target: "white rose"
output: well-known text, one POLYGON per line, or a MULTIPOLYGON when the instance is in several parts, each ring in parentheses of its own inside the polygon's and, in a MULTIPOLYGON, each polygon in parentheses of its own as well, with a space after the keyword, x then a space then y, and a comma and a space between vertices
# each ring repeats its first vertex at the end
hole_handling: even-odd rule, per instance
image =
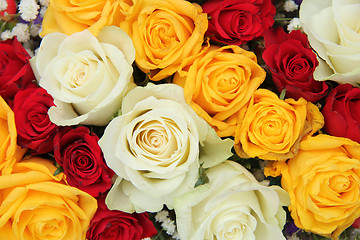
POLYGON ((222 240, 228 239, 245 240, 265 239, 268 240, 277 240, 286 239, 281 232, 286 220, 286 213, 281 207, 289 204, 289 197, 287 193, 279 187, 275 186, 268 187, 259 183, 250 172, 236 162, 231 161, 227 161, 223 163, 207 170, 206 174, 210 180, 207 184, 198 186, 193 190, 175 199, 174 209, 176 216, 177 229, 181 239, 194 240, 211 240, 215 239, 222 240))
POLYGON ((120 109, 122 100, 127 91, 134 87, 132 76, 133 71, 132 66, 135 56, 135 52, 133 44, 130 38, 124 31, 117 27, 114 26, 110 27, 104 27, 96 38, 87 30, 76 33, 70 36, 60 33, 54 33, 46 35, 42 41, 36 56, 31 59, 31 64, 37 79, 41 87, 45 88, 50 95, 54 98, 55 107, 50 107, 49 114, 51 121, 58 125, 74 125, 78 124, 99 125, 106 125, 110 120, 114 113, 120 109))
POLYGON ((122 115, 113 119, 106 128, 103 136, 99 141, 107 164, 118 176, 106 199, 106 203, 110 209, 115 209, 127 212, 141 212, 146 211, 155 212, 161 210, 165 203, 171 210, 174 197, 193 189, 199 175, 199 167, 202 162, 205 168, 213 166, 226 160, 231 155, 231 149, 234 143, 231 139, 222 140, 217 135, 215 131, 186 104, 182 88, 174 84, 163 84, 161 85, 149 85, 145 87, 138 87, 129 92, 123 100, 122 109, 122 115))
POLYGON ((302 23, 304 31, 307 35, 311 46, 318 53, 319 66, 315 69, 314 76, 315 80, 333 80, 342 83, 350 83, 356 86, 356 83, 360 83, 360 13, 360 0, 303 0, 300 9, 300 20, 302 23))

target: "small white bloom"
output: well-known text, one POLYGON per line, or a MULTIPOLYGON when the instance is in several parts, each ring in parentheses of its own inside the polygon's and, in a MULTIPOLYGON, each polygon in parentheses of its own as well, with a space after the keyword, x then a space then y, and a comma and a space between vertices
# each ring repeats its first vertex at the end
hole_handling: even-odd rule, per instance
POLYGON ((34 56, 34 52, 29 48, 25 48, 25 49, 31 58, 32 57, 34 56))
POLYGON ((175 232, 172 236, 173 239, 180 240, 180 237, 177 231, 175 231, 175 232))
POLYGON ((9 30, 5 30, 5 31, 1 33, 1 40, 5 40, 4 41, 8 39, 11 39, 13 37, 13 33, 9 30))
POLYGON ((0 0, 0 11, 3 11, 7 9, 8 5, 6 0, 0 0))
POLYGON ((164 210, 163 210, 159 212, 155 215, 155 220, 158 222, 164 222, 167 218, 169 215, 168 211, 164 210))
POLYGON ((30 38, 30 34, 28 25, 23 23, 17 23, 15 27, 12 30, 13 37, 14 36, 16 36, 19 42, 25 42, 29 40, 30 38))
POLYGON ((19 5, 19 10, 20 16, 23 20, 28 21, 34 20, 37 17, 38 13, 39 5, 33 0, 22 0, 19 5))
POLYGON ((292 0, 287 0, 284 5, 284 10, 288 12, 292 12, 298 9, 298 5, 292 0))
POLYGON ((266 186, 270 186, 270 181, 268 180, 264 180, 260 182, 262 185, 266 186))
POLYGON ((45 7, 41 7, 40 11, 40 15, 43 19, 45 14, 45 13, 47 9, 47 7, 43 6, 45 7))
POLYGON ((25 42, 22 44, 24 48, 30 56, 31 57, 35 56, 34 55, 34 53, 31 49, 34 44, 34 42, 30 39, 29 41, 25 42))
POLYGON ((169 218, 167 218, 161 225, 168 235, 173 235, 175 232, 176 227, 174 221, 169 218))
POLYGON ((299 240, 299 239, 296 234, 295 232, 293 235, 287 238, 287 240, 299 240))
POLYGON ((49 4, 49 0, 40 0, 39 3, 40 1, 40 5, 47 7, 49 4))
POLYGON ((30 32, 31 36, 34 36, 35 37, 39 35, 40 31, 40 25, 38 24, 32 24, 30 28, 30 32))
POLYGON ((287 25, 287 29, 290 33, 293 30, 297 30, 301 28, 301 23, 299 19, 300 18, 293 18, 290 22, 288 26, 287 25))

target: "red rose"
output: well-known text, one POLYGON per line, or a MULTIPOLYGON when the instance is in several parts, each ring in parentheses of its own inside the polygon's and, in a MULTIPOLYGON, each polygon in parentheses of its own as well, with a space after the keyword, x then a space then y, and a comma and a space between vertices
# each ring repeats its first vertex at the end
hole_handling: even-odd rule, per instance
POLYGON ((15 0, 7 0, 7 3, 8 5, 6 10, 0 12, 0 16, 4 16, 4 12, 7 12, 9 14, 15 14, 17 9, 15 0))
POLYGON ((19 90, 24 89, 30 85, 35 78, 29 62, 30 57, 26 51, 22 46, 15 38, 0 42, 0 94, 8 103, 11 108, 14 103, 12 103, 14 96, 19 90))
POLYGON ((20 91, 15 95, 13 108, 15 116, 15 120, 18 136, 18 145, 25 148, 29 148, 33 150, 38 154, 44 154, 53 151, 53 139, 59 127, 51 122, 47 113, 50 107, 53 106, 53 98, 42 88, 31 88, 20 91))
POLYGON ((95 197, 96 197, 101 193, 106 191, 111 187, 112 183, 111 179, 113 175, 113 171, 106 166, 103 156, 103 154, 98 144, 99 138, 94 133, 90 133, 89 129, 83 126, 73 129, 69 127, 63 129, 57 133, 54 139, 54 157, 58 164, 62 166, 65 175, 69 185, 79 188, 81 190, 86 192, 95 197))
POLYGON ((356 228, 360 228, 360 218, 357 218, 352 225, 352 227, 356 228))
POLYGON ((202 5, 203 10, 209 15, 209 24, 207 34, 211 36, 211 39, 222 43, 238 45, 245 43, 262 35, 264 31, 274 24, 274 17, 276 10, 270 0, 209 0, 202 5))
POLYGON ((292 31, 290 34, 286 34, 282 28, 276 28, 268 31, 264 33, 265 47, 262 57, 272 74, 272 79, 280 93, 286 87, 286 96, 296 99, 302 97, 311 102, 317 102, 326 95, 328 88, 325 82, 314 81, 313 73, 318 64, 318 62, 315 54, 309 46, 306 35, 299 30, 292 31))
POLYGON ((325 123, 324 127, 326 132, 331 135, 341 137, 345 137, 353 140, 360 143, 360 89, 349 84, 341 84, 332 90, 327 98, 326 97, 324 108, 323 106, 322 112, 324 116, 325 123))
POLYGON ((131 214, 116 210, 109 210, 106 206, 102 197, 98 201, 98 207, 97 211, 90 224, 86 237, 89 240, 139 240, 144 238, 151 237, 157 233, 157 231, 152 223, 149 219, 147 213, 135 213, 131 214))

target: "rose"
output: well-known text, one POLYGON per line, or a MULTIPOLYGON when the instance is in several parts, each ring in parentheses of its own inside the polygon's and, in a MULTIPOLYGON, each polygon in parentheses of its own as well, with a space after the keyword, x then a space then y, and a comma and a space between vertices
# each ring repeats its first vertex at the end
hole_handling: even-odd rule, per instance
POLYGON ((149 85, 145 87, 138 87, 129 92, 124 99, 122 106, 122 115, 113 119, 106 128, 104 134, 98 143, 103 151, 106 163, 118 176, 106 199, 106 203, 109 209, 115 209, 127 212, 160 211, 165 203, 171 210, 174 197, 182 194, 193 188, 198 178, 200 163, 205 168, 215 165, 225 160, 232 155, 231 150, 233 143, 231 139, 222 140, 217 136, 215 131, 186 104, 182 88, 174 84, 164 84, 160 85, 149 85))
POLYGON ((360 216, 360 203, 359 199, 360 185, 360 145, 348 139, 321 134, 314 137, 308 137, 301 142, 299 151, 297 155, 282 166, 281 170, 282 176, 281 185, 290 195, 291 202, 289 209, 296 225, 300 228, 309 231, 335 239, 360 216))
POLYGON ((356 110, 360 105, 360 89, 353 86, 349 84, 343 84, 334 88, 330 93, 326 99, 325 104, 322 110, 324 116, 325 122, 324 128, 328 134, 340 137, 344 137, 349 138, 360 143, 360 115, 358 110, 356 110))
POLYGON ((69 185, 79 188, 81 190, 86 192, 95 197, 96 197, 101 193, 106 191, 111 187, 112 183, 111 179, 114 173, 106 166, 101 149, 98 144, 98 137, 93 132, 91 135, 88 128, 82 126, 75 129, 66 128, 56 134, 54 141, 54 155, 55 159, 62 167, 69 185))
POLYGON ((14 102, 14 108, 15 120, 18 136, 17 142, 21 147, 33 149, 35 154, 44 154, 53 151, 53 139, 59 128, 51 122, 47 113, 49 108, 54 105, 52 97, 42 88, 32 88, 20 91, 15 95, 14 102))
POLYGON ((14 163, 19 161, 25 153, 27 149, 21 149, 17 144, 17 132, 15 124, 14 115, 13 111, 10 108, 6 103, 0 95, 0 176, 2 175, 11 174, 14 163))
POLYGON ((296 100, 302 97, 307 100, 313 102, 317 102, 327 94, 328 87, 326 83, 315 81, 313 77, 313 73, 318 64, 315 54, 309 46, 306 35, 299 30, 290 31, 290 34, 286 34, 282 28, 278 28, 275 30, 270 30, 264 33, 265 46, 266 48, 262 55, 265 62, 272 74, 272 78, 279 92, 286 88, 286 96, 296 99, 296 100))
POLYGON ((72 125, 81 124, 98 125, 106 125, 110 120, 114 113, 120 109, 122 99, 126 92, 134 86, 132 78, 132 63, 134 59, 134 49, 130 38, 121 29, 114 27, 104 27, 96 39, 88 30, 68 36, 60 33, 55 33, 47 35, 43 38, 38 53, 31 60, 32 65, 40 85, 54 98, 55 107, 51 107, 49 111, 49 116, 52 122, 58 125, 72 125))
POLYGON ((0 42, 0 94, 8 103, 12 108, 12 102, 15 95, 20 89, 24 89, 32 84, 32 81, 36 79, 29 63, 30 57, 26 51, 22 46, 15 38, 0 42))
POLYGON ((206 173, 209 179, 209 183, 197 187, 193 190, 175 199, 175 209, 177 229, 181 239, 197 240, 204 239, 277 239, 285 239, 282 233, 282 229, 285 223, 286 217, 286 213, 281 207, 288 204, 289 198, 285 191, 279 187, 275 186, 269 187, 261 184, 254 178, 252 174, 239 164, 232 161, 227 161, 207 170, 206 173))
POLYGON ((104 26, 116 25, 117 27, 120 22, 124 21, 126 16, 131 13, 133 8, 135 8, 137 4, 137 0, 126 1, 112 0, 91 1, 85 2, 76 2, 68 0, 62 1, 50 0, 50 2, 44 17, 42 24, 43 31, 39 35, 43 37, 49 33, 58 32, 64 33, 68 35, 88 29, 93 34, 96 36, 104 26))
POLYGON ((211 39, 215 41, 227 44, 233 44, 238 45, 243 44, 262 35, 263 32, 273 25, 274 21, 274 16, 276 12, 275 8, 271 2, 271 0, 226 0, 222 1, 210 0, 204 3, 202 7, 209 17, 209 27, 206 35, 211 35, 211 39))
POLYGON ((135 213, 131 214, 115 210, 109 210, 105 204, 103 197, 98 200, 98 208, 96 213, 90 224, 90 226, 86 236, 88 240, 138 240, 151 237, 158 232, 149 218, 147 213, 135 213))
POLYGON ((143 0, 141 4, 122 24, 121 27, 128 30, 127 32, 133 41, 136 52, 136 63, 141 70, 146 73, 150 73, 151 80, 156 81, 163 79, 172 75, 181 68, 181 64, 183 60, 189 60, 200 51, 206 29, 208 25, 207 17, 199 5, 183 0, 174 1, 160 0, 156 1, 150 0, 143 0))
POLYGON ((89 195, 75 188, 66 185, 62 173, 56 176, 52 176, 56 169, 50 161, 37 157, 33 157, 14 165, 14 170, 12 174, 0 176, 0 235, 2 239, 42 240, 46 239, 79 240, 84 239, 91 219, 94 216, 97 206, 96 200, 89 195))
POLYGON ((360 228, 360 218, 357 218, 352 225, 352 227, 356 228, 360 228))
POLYGON ((276 94, 266 89, 258 89, 253 95, 248 107, 246 114, 242 123, 237 129, 235 135, 235 149, 238 155, 245 158, 254 157, 258 157, 265 160, 285 160, 296 155, 299 144, 302 138, 307 135, 313 133, 322 128, 324 121, 323 117, 318 108, 310 102, 308 102, 301 97, 297 102, 293 99, 288 99, 282 100, 278 98, 276 94))
POLYGON ((176 73, 173 82, 184 87, 185 100, 194 110, 200 116, 204 119, 216 130, 217 134, 221 137, 234 135, 236 125, 240 123, 244 116, 247 102, 250 100, 252 94, 260 85, 264 81, 266 73, 256 62, 256 56, 251 52, 246 51, 237 46, 233 45, 232 46, 218 47, 213 46, 207 51, 197 57, 191 64, 186 75, 182 76, 176 73))
POLYGON ((360 59, 358 56, 360 53, 359 41, 360 37, 357 26, 359 7, 360 5, 358 1, 351 1, 335 0, 327 1, 305 0, 301 3, 300 10, 300 18, 304 31, 308 36, 310 44, 317 53, 319 62, 319 66, 315 69, 314 76, 315 80, 333 80, 342 83, 350 83, 354 85, 359 82, 360 72, 360 59))

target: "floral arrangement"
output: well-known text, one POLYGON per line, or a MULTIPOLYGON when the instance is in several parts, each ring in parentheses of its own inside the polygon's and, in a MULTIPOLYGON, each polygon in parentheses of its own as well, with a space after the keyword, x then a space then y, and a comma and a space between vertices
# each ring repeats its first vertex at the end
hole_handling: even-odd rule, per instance
POLYGON ((360 0, 121 0, 72 1, 68 0, 0 0, 1 34, 0 55, 0 238, 12 240, 23 239, 115 240, 166 239, 196 240, 224 239, 315 240, 360 239, 360 65, 358 56, 360 49, 360 0))

